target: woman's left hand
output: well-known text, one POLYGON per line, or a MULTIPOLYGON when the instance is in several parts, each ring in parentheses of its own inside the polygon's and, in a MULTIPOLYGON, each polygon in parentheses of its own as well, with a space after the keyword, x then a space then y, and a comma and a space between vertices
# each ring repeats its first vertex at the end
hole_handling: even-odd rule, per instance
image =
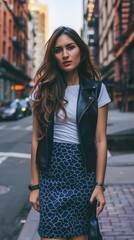
POLYGON ((98 219, 99 214, 103 211, 104 205, 105 207, 106 202, 104 194, 104 192, 101 186, 96 186, 92 194, 90 199, 90 203, 92 204, 95 198, 97 201, 97 205, 96 216, 98 219))

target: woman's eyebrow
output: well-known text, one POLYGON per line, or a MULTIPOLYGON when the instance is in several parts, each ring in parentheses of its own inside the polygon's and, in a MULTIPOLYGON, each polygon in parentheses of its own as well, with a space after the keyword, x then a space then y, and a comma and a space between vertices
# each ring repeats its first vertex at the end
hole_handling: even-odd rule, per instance
MULTIPOLYGON (((76 43, 74 42, 70 42, 72 43, 69 43, 65 46, 69 46, 76 43)), ((62 48, 62 46, 55 46, 55 48, 62 48)))

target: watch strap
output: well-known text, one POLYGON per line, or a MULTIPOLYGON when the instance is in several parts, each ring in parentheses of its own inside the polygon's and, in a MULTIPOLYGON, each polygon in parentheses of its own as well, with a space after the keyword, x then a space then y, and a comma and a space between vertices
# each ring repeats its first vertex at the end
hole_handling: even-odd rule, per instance
POLYGON ((35 185, 30 184, 28 187, 29 190, 31 191, 39 189, 39 184, 35 185))

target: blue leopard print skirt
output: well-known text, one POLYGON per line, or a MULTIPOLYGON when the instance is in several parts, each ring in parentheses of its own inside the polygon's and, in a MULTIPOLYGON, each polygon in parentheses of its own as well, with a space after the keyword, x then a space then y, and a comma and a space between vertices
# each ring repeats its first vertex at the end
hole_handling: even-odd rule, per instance
POLYGON ((40 203, 40 219, 38 231, 40 237, 49 238, 62 238, 81 235, 87 235, 88 231, 88 224, 90 212, 90 208, 89 199, 94 188, 95 180, 95 169, 90 172, 86 172, 83 162, 80 146, 79 144, 63 143, 54 143, 52 155, 49 164, 48 169, 44 172, 40 172, 39 182, 40 188, 40 195, 39 199, 40 203))

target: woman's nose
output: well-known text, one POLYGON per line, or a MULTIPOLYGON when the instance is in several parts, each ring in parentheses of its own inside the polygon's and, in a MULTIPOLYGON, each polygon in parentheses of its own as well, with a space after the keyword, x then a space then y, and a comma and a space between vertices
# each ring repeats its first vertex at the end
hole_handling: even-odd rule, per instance
POLYGON ((69 55, 67 50, 65 48, 63 51, 63 58, 68 58, 69 55))

